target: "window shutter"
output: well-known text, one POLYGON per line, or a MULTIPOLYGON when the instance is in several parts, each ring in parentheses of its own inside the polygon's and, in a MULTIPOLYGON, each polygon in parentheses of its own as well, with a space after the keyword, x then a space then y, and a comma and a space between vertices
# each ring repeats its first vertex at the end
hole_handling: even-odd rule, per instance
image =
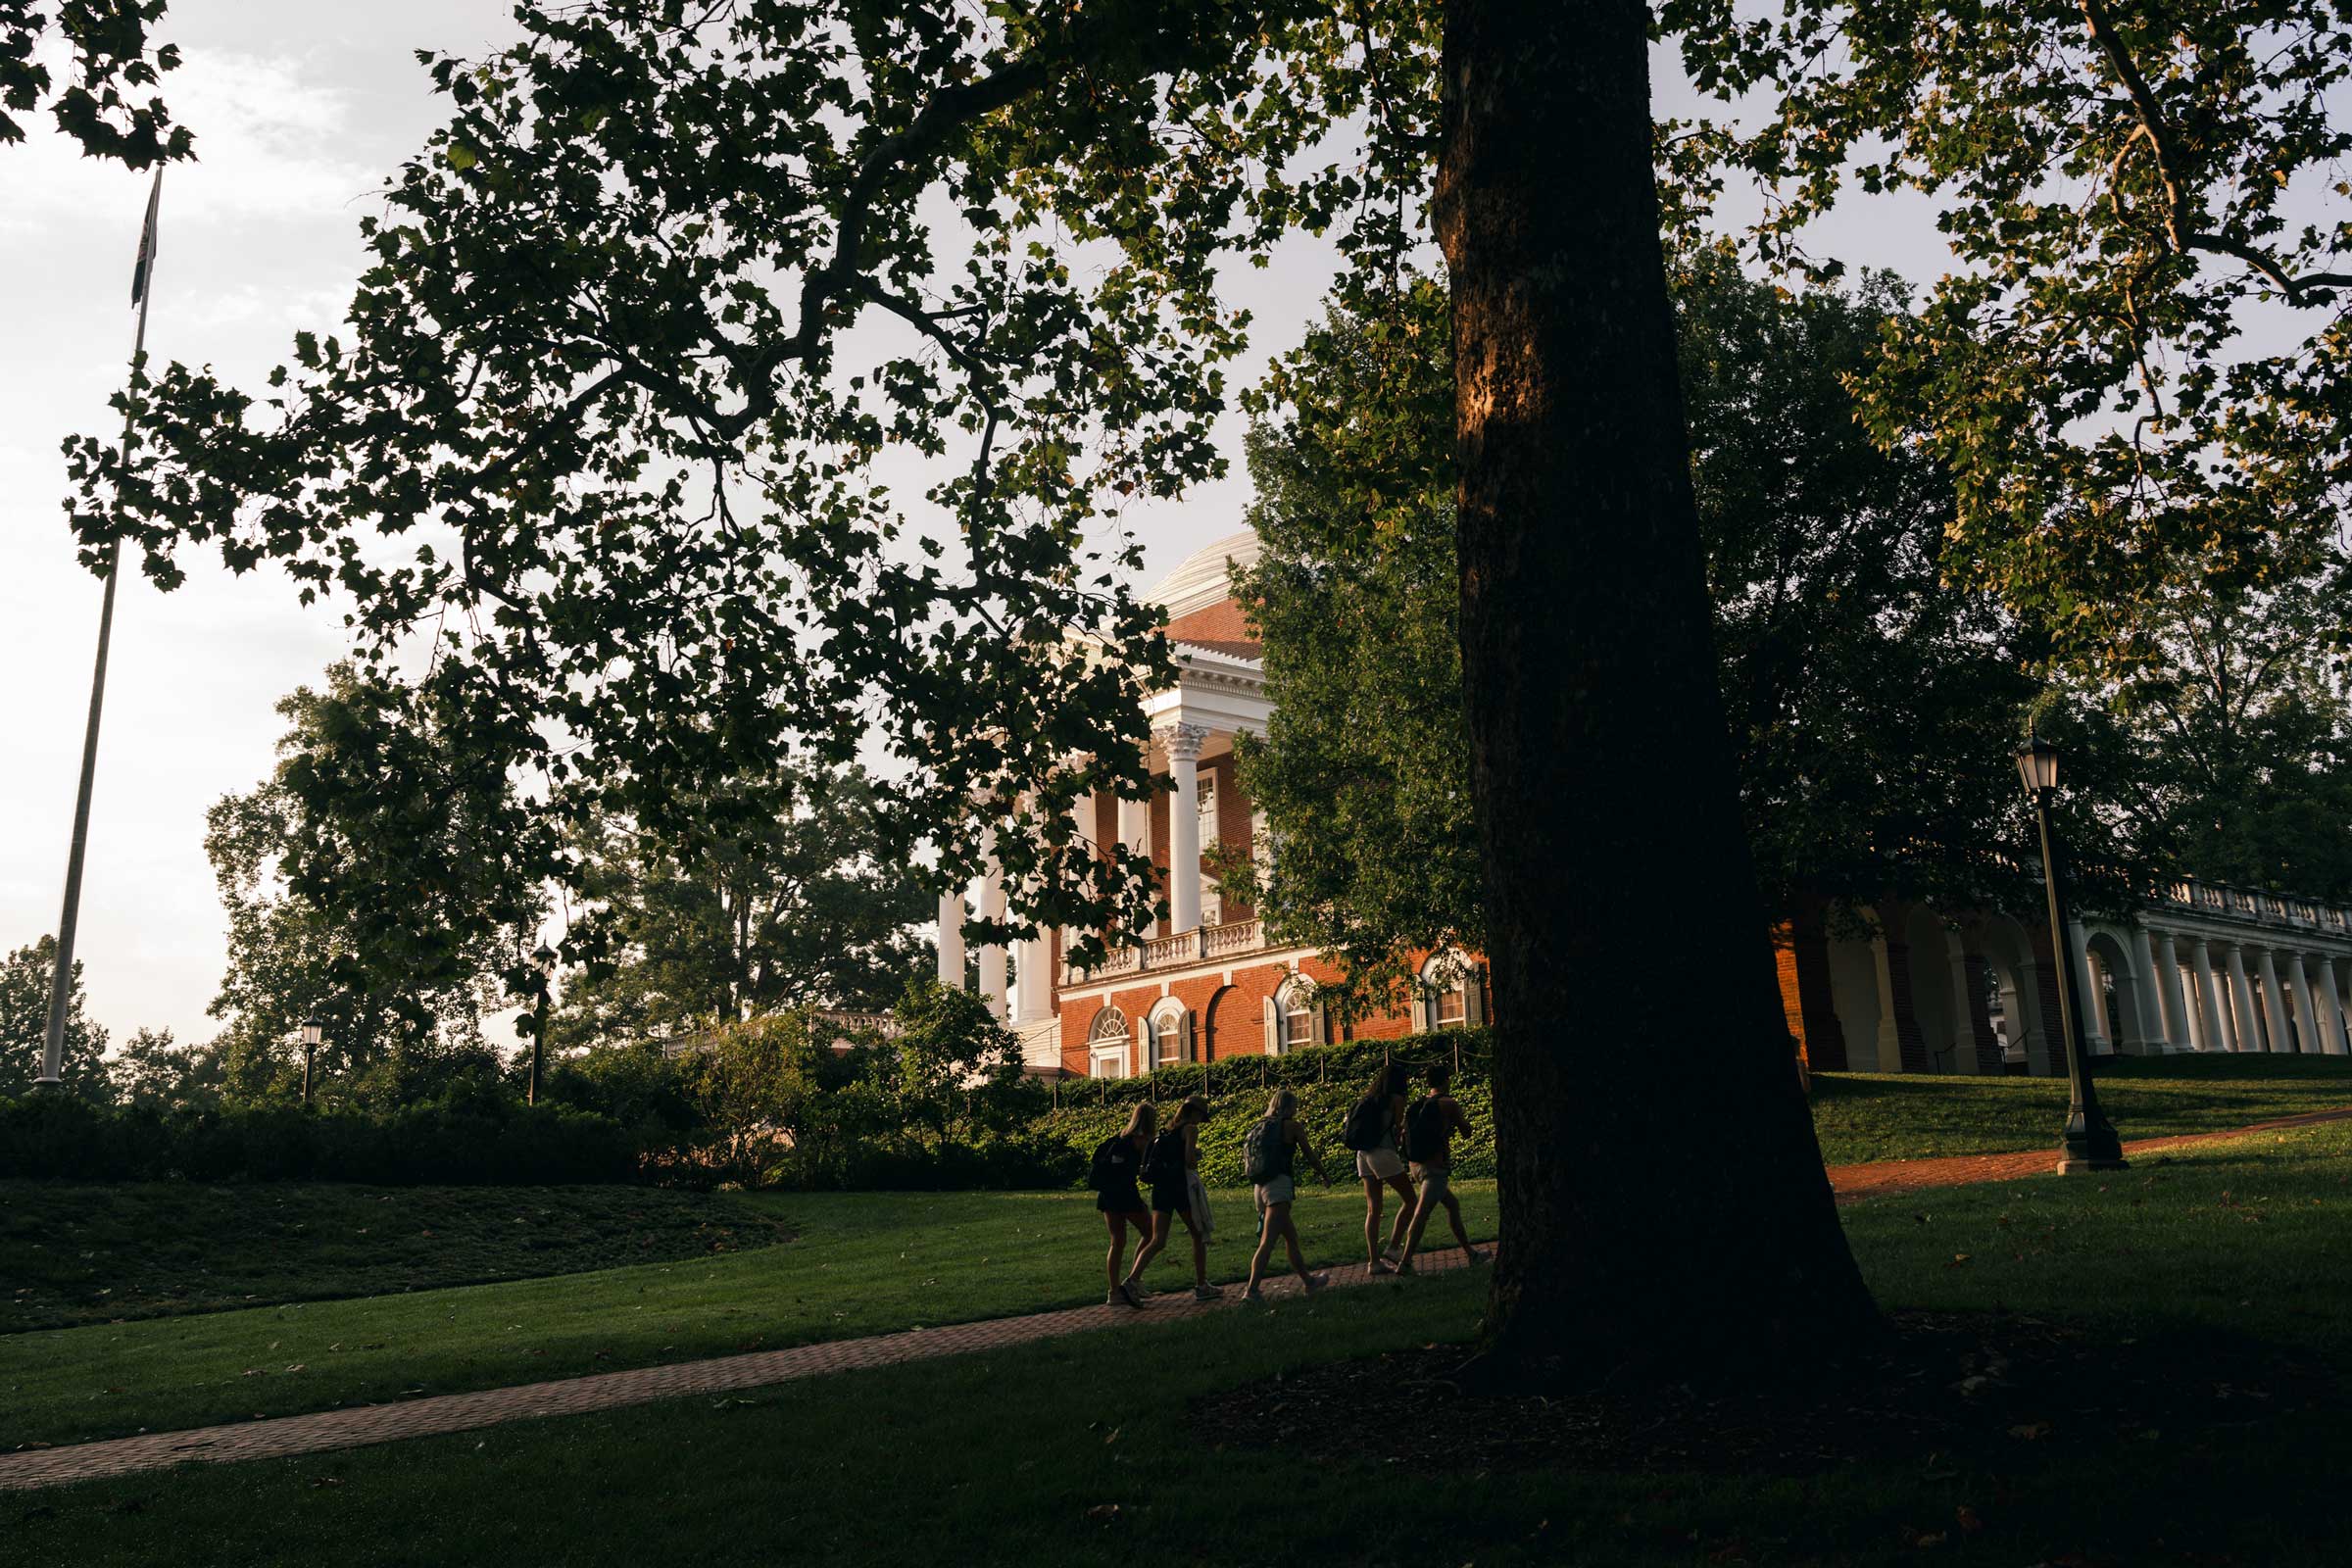
POLYGON ((1196 1014, 1188 1007, 1181 1016, 1181 1035, 1182 1060, 1188 1064, 1199 1060, 1196 1034, 1196 1014))
POLYGON ((1329 1009, 1326 1004, 1318 1002, 1312 1005, 1311 1019, 1312 1039, 1314 1044, 1319 1046, 1331 1043, 1329 1009))
POLYGON ((1484 991, 1485 969, 1483 965, 1466 966, 1463 980, 1465 991, 1464 1022, 1471 1027, 1480 1027, 1487 1022, 1484 991))
POLYGON ((1136 1064, 1130 1069, 1134 1072, 1149 1072, 1153 1065, 1151 1044, 1152 1038, 1151 1021, 1149 1013, 1140 1014, 1132 1024, 1130 1042, 1132 1054, 1136 1064))
POLYGON ((1431 1002, 1426 997, 1416 994, 1411 1004, 1411 1026, 1414 1034, 1431 1032, 1435 1028, 1434 1011, 1431 1002))
POLYGON ((1263 1051, 1266 1055, 1280 1054, 1280 1038, 1279 1004, 1276 996, 1268 996, 1263 1003, 1263 1051))

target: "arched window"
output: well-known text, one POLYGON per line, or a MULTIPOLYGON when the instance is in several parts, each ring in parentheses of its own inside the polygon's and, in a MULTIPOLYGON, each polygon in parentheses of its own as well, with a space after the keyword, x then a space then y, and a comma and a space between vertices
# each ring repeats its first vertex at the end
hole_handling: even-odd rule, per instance
POLYGON ((1090 1074, 1100 1078, 1120 1078, 1128 1075, 1130 1038, 1128 1021, 1116 1007, 1104 1006, 1096 1014, 1089 1031, 1090 1074))
POLYGON ((1160 1003, 1152 1015, 1152 1065, 1156 1068, 1180 1064, 1191 1059, 1191 1017, 1183 1004, 1172 998, 1160 1003))
POLYGON ((1434 955, 1424 965, 1419 976, 1421 1000, 1416 1008, 1416 1022, 1422 1029, 1437 1030, 1473 1026, 1484 1022, 1477 967, 1458 953, 1434 955))
POLYGON ((1317 1043, 1317 1019, 1311 985, 1294 977, 1281 987, 1273 1000, 1273 1048, 1276 1054, 1317 1043))

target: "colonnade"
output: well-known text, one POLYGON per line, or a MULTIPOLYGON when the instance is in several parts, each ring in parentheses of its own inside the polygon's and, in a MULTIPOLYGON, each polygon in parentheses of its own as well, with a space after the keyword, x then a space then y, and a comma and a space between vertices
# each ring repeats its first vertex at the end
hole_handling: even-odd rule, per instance
MULTIPOLYGON (((2352 980, 2352 955, 2307 944, 2141 925, 2132 937, 2137 974, 2112 976, 2119 991, 2126 983, 2136 985, 2143 1018, 2157 1027, 2140 1031, 2158 1049, 2180 1052, 2259 1052, 2344 1054, 2352 1052, 2346 987, 2352 980)), ((2108 1016, 2102 988, 2096 986, 2100 1031, 2114 1039, 2119 1023, 2108 1016)))

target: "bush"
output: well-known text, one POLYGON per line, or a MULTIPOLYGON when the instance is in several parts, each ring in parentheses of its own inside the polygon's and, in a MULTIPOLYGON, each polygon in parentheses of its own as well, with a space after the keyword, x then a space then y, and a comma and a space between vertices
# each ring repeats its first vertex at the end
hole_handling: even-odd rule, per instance
POLYGON ((376 1113, 346 1109, 318 1112, 280 1103, 168 1112, 96 1107, 65 1097, 41 1095, 0 1102, 0 1177, 87 1181, 155 1180, 347 1181, 376 1185, 628 1183, 648 1179, 648 1167, 632 1140, 612 1118, 561 1105, 530 1106, 490 1096, 376 1113))

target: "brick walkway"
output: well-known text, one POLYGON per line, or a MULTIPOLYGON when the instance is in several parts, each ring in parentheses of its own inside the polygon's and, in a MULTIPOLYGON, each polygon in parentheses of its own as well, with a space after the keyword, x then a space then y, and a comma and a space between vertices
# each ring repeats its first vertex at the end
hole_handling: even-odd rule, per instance
MULTIPOLYGON (((1829 1174, 1838 1201, 1843 1203, 1877 1196, 1932 1188, 2021 1179, 2053 1172, 2058 1152, 2054 1148, 2045 1151, 1858 1164, 1830 1168, 1829 1174)), ((2219 1132, 2163 1137, 2128 1142, 2123 1147, 2127 1157, 2180 1146, 2311 1126, 2352 1118, 2352 1106, 2293 1116, 2219 1132)))
MULTIPOLYGON (((532 1384, 54 1447, 35 1447, 0 1455, 0 1492, 21 1491, 166 1468, 187 1462, 225 1463, 327 1451, 477 1429, 512 1421, 589 1412, 669 1398, 730 1393, 812 1377, 1005 1348, 1089 1331, 1190 1319, 1241 1304, 1239 1288, 1229 1286, 1215 1302, 1195 1302, 1188 1292, 1155 1296, 1141 1312, 1124 1306, 1095 1305, 532 1384)), ((1416 1266, 1431 1274, 1460 1269, 1467 1261, 1457 1249, 1417 1257, 1416 1266)), ((1330 1269, 1331 1289, 1371 1283, 1361 1264, 1330 1269)), ((1265 1286, 1269 1298, 1296 1298, 1300 1286, 1293 1275, 1265 1286)))

